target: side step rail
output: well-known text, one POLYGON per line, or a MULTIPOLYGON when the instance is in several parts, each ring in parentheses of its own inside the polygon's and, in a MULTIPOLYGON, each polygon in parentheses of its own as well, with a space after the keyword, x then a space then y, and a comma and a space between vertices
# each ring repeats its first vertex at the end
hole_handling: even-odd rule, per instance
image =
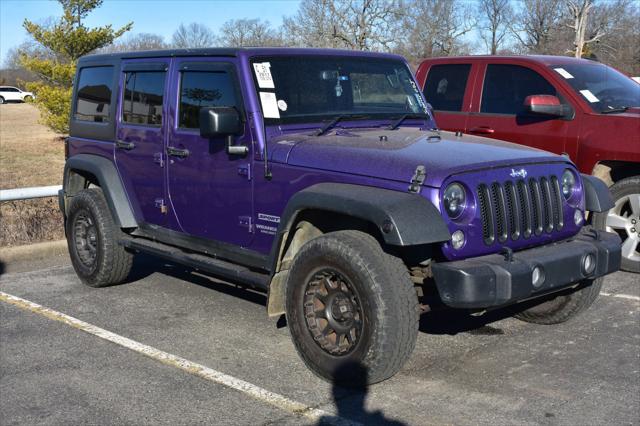
POLYGON ((268 275, 253 271, 243 266, 205 255, 187 252, 179 248, 140 238, 124 238, 119 241, 120 245, 130 249, 150 254, 159 257, 202 271, 206 272, 223 279, 247 285, 254 288, 264 290, 268 290, 269 279, 268 275))

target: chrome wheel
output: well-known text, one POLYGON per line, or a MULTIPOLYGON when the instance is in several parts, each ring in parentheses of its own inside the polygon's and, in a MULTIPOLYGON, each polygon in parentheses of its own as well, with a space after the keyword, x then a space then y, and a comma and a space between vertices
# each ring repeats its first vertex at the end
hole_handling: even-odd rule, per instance
POLYGON ((332 269, 323 269, 315 274, 307 284, 304 297, 304 310, 307 327, 315 342, 326 352, 332 355, 346 355, 354 349, 362 333, 363 323, 363 316, 360 301, 352 284, 340 273, 332 269))
POLYGON ((622 240, 622 256, 634 262, 640 262, 640 254, 639 250, 640 242, 640 194, 631 194, 622 197, 616 201, 615 206, 608 213, 606 219, 606 230, 610 232, 615 232, 619 234, 622 240))

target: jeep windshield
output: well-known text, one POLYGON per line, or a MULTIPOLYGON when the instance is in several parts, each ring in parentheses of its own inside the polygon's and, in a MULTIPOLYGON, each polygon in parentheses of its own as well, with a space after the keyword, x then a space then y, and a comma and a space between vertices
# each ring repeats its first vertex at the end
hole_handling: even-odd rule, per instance
MULTIPOLYGON (((340 122, 355 120, 379 120, 394 121, 404 116, 431 121, 427 105, 406 64, 399 60, 379 58, 338 56, 280 56, 253 58, 252 69, 266 124, 309 123, 316 123, 335 120, 338 116, 340 122)), ((435 127, 434 123, 430 122, 428 127, 435 127)))
POLYGON ((604 114, 622 112, 631 107, 640 107, 640 85, 631 79, 612 68, 598 63, 591 64, 568 64, 551 66, 573 89, 578 95, 584 99, 595 112, 604 114))

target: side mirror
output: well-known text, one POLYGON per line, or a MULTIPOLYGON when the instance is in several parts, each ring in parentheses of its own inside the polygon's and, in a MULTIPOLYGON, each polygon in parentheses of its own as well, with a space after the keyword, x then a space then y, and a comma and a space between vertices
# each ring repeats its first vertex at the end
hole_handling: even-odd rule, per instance
POLYGON ((199 113, 200 133, 201 137, 209 139, 209 138, 226 136, 227 142, 227 153, 234 155, 246 155, 248 152, 248 147, 240 145, 240 146, 233 145, 233 137, 242 133, 243 125, 240 114, 235 107, 205 107, 200 109, 199 113))
POLYGON ((558 97, 551 95, 530 95, 525 98, 523 106, 524 105, 525 112, 536 115, 543 115, 551 117, 564 117, 569 118, 572 112, 570 107, 561 104, 558 97))

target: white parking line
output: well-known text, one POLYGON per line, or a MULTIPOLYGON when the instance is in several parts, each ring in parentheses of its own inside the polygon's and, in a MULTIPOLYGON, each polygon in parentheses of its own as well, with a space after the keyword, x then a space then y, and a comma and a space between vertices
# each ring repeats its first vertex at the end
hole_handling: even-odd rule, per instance
POLYGON ((360 424, 347 419, 340 418, 322 410, 314 408, 234 377, 180 357, 157 349, 111 332, 60 312, 42 306, 33 302, 0 291, 0 301, 13 305, 20 308, 68 325, 146 356, 165 364, 176 368, 210 381, 230 388, 248 395, 256 399, 296 415, 303 416, 311 420, 316 421, 323 417, 330 420, 331 424, 342 425, 356 425, 360 424))
POLYGON ((638 296, 623 294, 616 294, 605 292, 600 292, 601 297, 602 296, 608 296, 618 298, 626 299, 636 301, 640 301, 640 297, 638 296))

